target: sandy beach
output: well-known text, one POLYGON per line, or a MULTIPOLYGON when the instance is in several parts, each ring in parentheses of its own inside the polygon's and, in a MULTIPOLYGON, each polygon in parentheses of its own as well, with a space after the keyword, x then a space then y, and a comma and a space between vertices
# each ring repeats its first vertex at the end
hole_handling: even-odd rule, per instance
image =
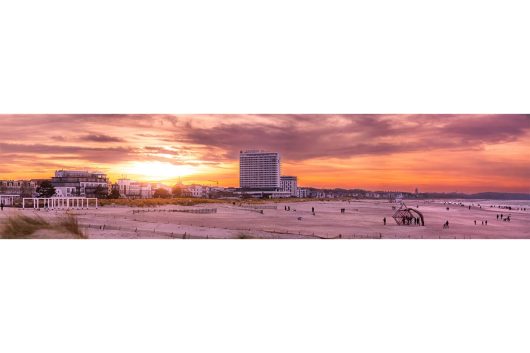
MULTIPOLYGON (((425 216, 425 226, 398 226, 392 217, 394 213, 393 207, 399 208, 399 204, 370 200, 340 201, 315 201, 302 202, 272 202, 257 204, 201 204, 193 206, 162 206, 154 208, 136 208, 120 206, 107 206, 89 210, 71 210, 67 212, 77 216, 79 222, 88 238, 95 239, 173 238, 178 239, 216 239, 237 238, 298 239, 462 239, 530 238, 530 202, 519 201, 453 200, 407 202, 407 206, 419 210, 425 216), (510 222, 496 219, 499 214, 510 215, 510 222), (512 211, 497 206, 512 206, 512 211), (449 220, 449 228, 444 229, 443 224, 449 220), (188 212, 216 212, 212 213, 192 213, 188 212), (526 207, 526 211, 516 209, 526 207), (386 216, 387 224, 382 223, 386 216)), ((6 208, 0 215, 1 219, 15 214, 38 215, 49 220, 62 216, 67 211, 24 210, 6 208)))

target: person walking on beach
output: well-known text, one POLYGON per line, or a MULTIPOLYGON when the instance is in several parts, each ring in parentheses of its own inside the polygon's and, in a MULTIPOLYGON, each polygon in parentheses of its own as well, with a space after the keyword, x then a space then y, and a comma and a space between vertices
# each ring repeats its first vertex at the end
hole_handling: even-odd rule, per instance
POLYGON ((386 226, 386 217, 384 217, 383 220, 384 225, 386 226))
POLYGON ((487 227, 487 221, 486 219, 485 224, 487 227))
POLYGON ((474 224, 476 225, 476 220, 474 220, 474 224))
POLYGON ((2 201, 0 204, 0 210, 3 211, 4 205, 4 204, 2 201))

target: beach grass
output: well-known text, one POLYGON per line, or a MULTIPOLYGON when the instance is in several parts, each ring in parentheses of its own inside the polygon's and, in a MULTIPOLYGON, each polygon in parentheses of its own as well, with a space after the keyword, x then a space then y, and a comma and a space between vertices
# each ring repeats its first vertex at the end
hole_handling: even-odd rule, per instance
POLYGON ((254 239, 256 238, 248 234, 244 233, 240 233, 237 235, 237 239, 254 239))
MULTIPOLYGON (((280 203, 298 203, 312 201, 312 199, 294 198, 261 199, 252 199, 252 198, 237 200, 227 199, 188 198, 162 198, 140 199, 102 199, 98 200, 99 206, 114 206, 137 207, 153 207, 170 205, 185 206, 194 206, 200 204, 230 204, 235 202, 237 204, 249 204, 280 203)), ((318 201, 340 201, 343 199, 322 199, 318 201)))
POLYGON ((66 214, 64 217, 60 218, 58 222, 56 224, 56 229, 60 230, 63 229, 67 231, 69 233, 73 235, 77 236, 81 239, 86 238, 79 225, 77 217, 71 214, 66 214))
POLYGON ((16 215, 7 218, 4 223, 1 229, 0 233, 3 238, 20 238, 28 236, 40 229, 48 229, 50 226, 50 224, 40 216, 31 217, 24 215, 16 215))
POLYGON ((56 222, 52 223, 37 215, 32 217, 27 215, 18 214, 7 218, 0 227, 0 238, 7 239, 16 239, 41 238, 38 236, 34 236, 36 232, 44 230, 49 231, 56 232, 62 235, 66 235, 70 238, 77 239, 85 239, 86 235, 82 231, 78 223, 77 219, 74 215, 68 214, 60 219, 56 222))

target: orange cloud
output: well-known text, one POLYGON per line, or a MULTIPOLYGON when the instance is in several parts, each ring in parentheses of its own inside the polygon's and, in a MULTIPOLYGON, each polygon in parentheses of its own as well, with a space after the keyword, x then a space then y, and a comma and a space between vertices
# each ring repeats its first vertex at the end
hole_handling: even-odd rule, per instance
POLYGON ((426 191, 503 191, 530 192, 530 115, 0 115, 3 137, 0 143, 0 178, 37 178, 50 176, 54 170, 64 168, 100 170, 115 178, 123 174, 151 180, 158 178, 175 181, 180 177, 189 182, 205 182, 215 179, 227 186, 238 186, 238 154, 241 149, 257 148, 278 151, 282 154, 283 174, 298 175, 301 184, 307 186, 357 188, 389 190, 412 190, 416 187, 426 191))

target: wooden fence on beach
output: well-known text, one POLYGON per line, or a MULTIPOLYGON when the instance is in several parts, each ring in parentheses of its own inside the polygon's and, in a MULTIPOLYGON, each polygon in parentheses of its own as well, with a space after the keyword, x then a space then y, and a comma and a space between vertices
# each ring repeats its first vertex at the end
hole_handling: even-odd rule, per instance
POLYGON ((217 208, 198 208, 194 209, 144 209, 132 210, 133 214, 143 213, 158 212, 176 212, 183 213, 204 214, 212 214, 217 213, 217 208))
POLYGON ((254 209, 262 210, 269 209, 277 209, 277 205, 240 205, 239 207, 243 208, 254 209))

